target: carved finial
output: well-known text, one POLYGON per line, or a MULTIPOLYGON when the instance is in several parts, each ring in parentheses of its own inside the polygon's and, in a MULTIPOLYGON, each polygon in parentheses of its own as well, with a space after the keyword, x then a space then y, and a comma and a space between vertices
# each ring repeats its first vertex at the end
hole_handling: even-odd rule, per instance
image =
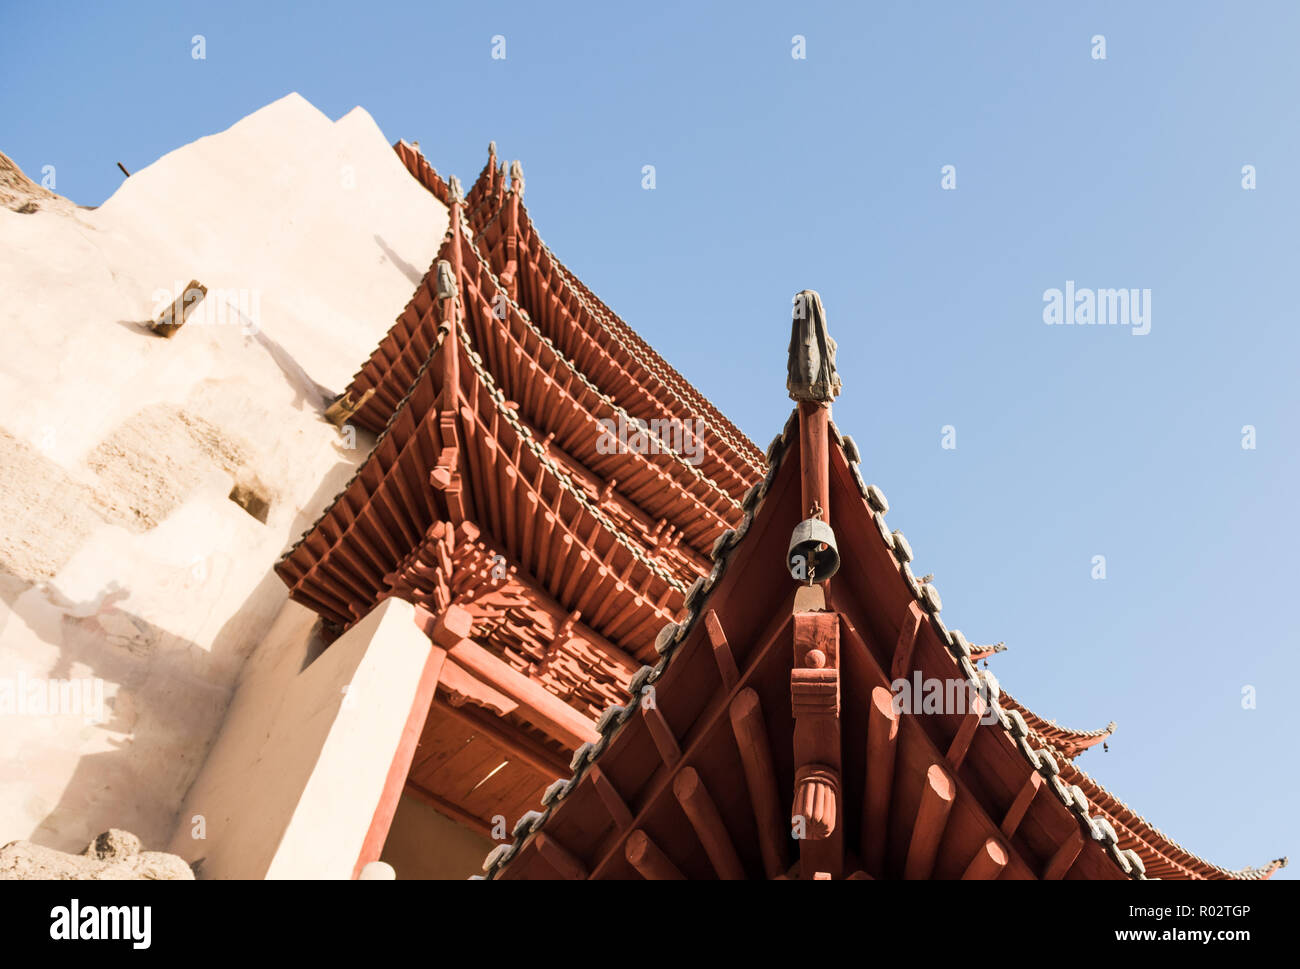
POLYGON ((451 175, 448 180, 448 192, 450 204, 461 204, 464 200, 461 184, 457 176, 451 175))
POLYGON ((828 334, 825 313, 819 294, 811 290, 804 290, 795 296, 790 344, 788 349, 787 386, 791 399, 803 402, 830 403, 839 393, 842 385, 835 366, 836 343, 828 334))
POLYGON ((438 299, 454 298, 457 294, 457 284, 451 264, 446 260, 438 260, 436 274, 436 295, 438 299))
POLYGON ((490 162, 496 158, 497 154, 497 147, 495 142, 493 139, 489 144, 489 156, 490 162))
POLYGON ((512 190, 521 198, 523 198, 525 183, 520 160, 515 159, 511 164, 510 170, 512 190))

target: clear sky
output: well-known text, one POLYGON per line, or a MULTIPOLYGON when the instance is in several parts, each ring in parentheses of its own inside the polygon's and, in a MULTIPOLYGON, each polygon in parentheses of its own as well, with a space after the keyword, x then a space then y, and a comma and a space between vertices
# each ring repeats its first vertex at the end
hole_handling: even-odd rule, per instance
POLYGON ((131 171, 294 90, 334 118, 362 104, 391 139, 417 140, 438 170, 473 180, 494 138, 504 157, 522 159, 533 220, 560 257, 762 447, 789 413, 783 378, 791 296, 804 287, 821 291, 845 386, 833 417, 861 445, 866 478, 882 487, 916 554, 916 573, 935 572, 947 622, 978 642, 1007 641, 992 667, 1008 690, 1040 714, 1083 729, 1119 722, 1109 750, 1087 752, 1079 764, 1181 844, 1228 868, 1300 853, 1296 836, 1299 637, 1291 619, 1300 544, 1296 289, 1300 164, 1296 4, 1230 3, 563 4, 281 3, 22 4, 0 0, 0 147, 33 176, 55 164, 58 191, 83 204, 100 204, 131 171), (1149 328, 1044 324, 1044 292, 1075 287, 1150 289, 1149 328), (505 59, 492 59, 493 35, 505 36, 505 59), (643 189, 643 165, 655 165, 655 189, 643 189), (191 57, 193 36, 204 35, 205 59, 191 57), (955 166, 955 190, 941 187, 945 165, 955 166), (805 37, 805 59, 793 58, 795 34, 805 37))

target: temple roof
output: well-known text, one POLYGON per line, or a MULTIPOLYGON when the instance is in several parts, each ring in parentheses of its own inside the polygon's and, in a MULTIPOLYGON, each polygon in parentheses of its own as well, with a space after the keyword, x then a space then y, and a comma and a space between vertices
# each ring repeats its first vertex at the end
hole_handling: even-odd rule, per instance
POLYGON ((703 399, 565 270, 536 237, 518 193, 491 162, 462 204, 454 181, 444 182, 418 154, 400 142, 397 152, 420 181, 459 214, 407 306, 339 400, 342 418, 378 434, 373 451, 324 512, 276 566, 292 595, 338 627, 350 627, 387 595, 414 601, 431 636, 448 615, 460 616, 480 653, 463 648, 444 669, 406 789, 480 832, 502 810, 522 810, 593 727, 596 716, 612 700, 625 698, 629 675, 650 656, 659 627, 678 613, 689 585, 712 566, 707 553, 718 537, 741 520, 740 497, 758 478, 759 450, 708 405, 706 429, 689 461, 677 448, 599 448, 602 428, 680 414, 681 402, 703 399))
MULTIPOLYGON (((618 399, 618 405, 646 420, 656 416, 679 417, 684 413, 701 416, 709 428, 708 452, 702 469, 736 500, 764 470, 762 455, 755 445, 557 258, 538 233, 523 202, 522 176, 516 161, 512 184, 507 188, 504 162, 498 166, 493 144, 487 163, 464 200, 465 223, 476 253, 501 276, 511 300, 530 305, 543 338, 551 341, 600 394, 618 399)), ((446 204, 451 196, 448 189, 424 158, 402 141, 394 147, 412 174, 446 204)))
POLYGON ((1060 726, 1053 720, 1045 720, 1017 702, 1004 689, 1001 694, 1002 705, 1005 709, 1018 711, 1026 722, 1031 736, 1042 744, 1047 744, 1068 760, 1073 760, 1086 750, 1103 742, 1115 732, 1116 724, 1112 720, 1105 728, 1090 730, 1081 730, 1060 726))
MULTIPOLYGON (((632 652, 649 648, 659 624, 672 617, 703 560, 630 501, 597 486, 524 419, 497 386, 462 319, 455 347, 459 358, 459 447, 436 405, 445 388, 433 362, 440 344, 430 350, 410 387, 383 427, 372 454, 313 526, 276 566, 294 596, 344 626, 358 620, 400 580, 399 567, 437 524, 475 520, 546 584, 567 609, 582 609, 591 625, 632 652), (435 474, 454 458, 464 491, 435 474)), ((466 286, 466 317, 491 313, 480 292, 466 286)), ((627 465, 638 465, 639 455, 627 455, 627 465)))
POLYGON ((972 662, 977 662, 985 660, 994 655, 1006 651, 1007 648, 1004 642, 993 643, 995 644, 983 645, 971 645, 971 658, 972 662))
MULTIPOLYGON (((339 405, 352 421, 379 435, 370 455, 313 526, 276 566, 293 597, 344 628, 391 594, 413 601, 427 634, 450 651, 407 787, 445 813, 481 831, 501 811, 522 811, 544 793, 549 817, 629 718, 641 723, 630 697, 661 681, 683 642, 705 636, 716 651, 716 627, 699 633, 703 602, 714 603, 728 562, 755 555, 749 534, 779 475, 787 476, 793 421, 764 455, 553 256, 528 217, 518 163, 509 177, 494 153, 465 198, 408 144, 394 146, 411 174, 452 210, 453 220, 441 248, 402 314, 351 382, 339 405), (672 420, 697 414, 706 428, 694 462, 680 448, 607 450, 597 445, 602 428, 672 420), (574 748, 577 780, 545 786, 574 748)), ((966 834, 992 825, 987 841, 1011 849, 1006 871, 1028 877, 1048 872, 1088 878, 1148 870, 1163 877, 1266 877, 1274 868, 1227 871, 1191 855, 1133 814, 1070 762, 1115 729, 1083 731, 1060 727, 1001 693, 995 730, 971 735, 961 721, 930 717, 909 743, 940 770, 960 731, 972 752, 965 768, 953 772, 966 834), (1039 787, 1051 787, 1061 804, 1053 817, 1042 805, 1039 787), (1007 798, 1021 818, 996 817, 1007 798), (1076 828, 1092 839, 1075 845, 1076 828)), ((1006 647, 973 645, 944 626, 934 582, 913 577, 907 540, 884 526, 884 494, 861 481, 856 447, 831 425, 830 468, 845 548, 874 561, 873 581, 853 587, 850 570, 833 584, 834 607, 848 616, 872 603, 845 635, 867 657, 894 640, 903 605, 918 618, 916 657, 937 651, 972 684, 997 694, 997 680, 972 665, 1006 647)), ((767 578, 708 611, 730 617, 737 595, 770 610, 792 594, 767 578)), ((622 768, 594 771, 600 804, 633 804, 615 789, 622 768)), ((541 815, 529 814, 512 849, 494 852, 492 874, 530 838, 541 815)), ((869 690, 852 696, 858 715, 875 700, 869 690)), ((638 748, 634 761, 667 740, 654 721, 655 744, 638 748)), ((766 523, 774 536, 789 525, 766 523)))
MULTIPOLYGON (((1036 716, 1002 691, 990 673, 975 670, 966 637, 945 627, 938 590, 912 576, 908 541, 884 523, 888 502, 859 475, 857 447, 831 425, 831 517, 844 563, 826 587, 826 609, 840 612, 847 657, 859 655, 840 687, 844 730, 845 874, 855 877, 911 877, 921 870, 938 877, 1007 877, 1267 879, 1286 859, 1255 869, 1228 870, 1201 860, 1139 817, 1072 762, 1114 730, 1073 731, 1036 716), (883 796, 890 799, 892 852, 868 864, 868 825, 856 842, 859 814, 868 815, 871 796, 860 765, 870 759, 883 682, 912 668, 944 677, 955 672, 990 698, 997 719, 980 730, 967 718, 903 712, 900 735, 913 738, 883 796), (943 789, 968 813, 958 822, 955 808, 929 869, 912 865, 921 822, 909 833, 905 818, 924 816, 928 797, 943 789), (909 616, 918 623, 908 641, 909 616)), ((629 691, 642 702, 611 705, 598 721, 600 737, 575 751, 570 776, 547 787, 539 808, 520 817, 511 842, 497 846, 484 863, 487 878, 792 877, 789 830, 771 831, 773 810, 787 820, 798 779, 788 755, 789 719, 779 713, 792 660, 773 643, 788 635, 791 588, 780 564, 788 528, 798 519, 798 410, 768 450, 769 474, 744 497, 745 520, 716 544, 711 574, 691 587, 684 619, 664 626, 656 643, 661 659, 634 675, 629 691), (758 721, 769 782, 755 786, 753 733, 742 736, 738 717, 758 721), (783 597, 773 576, 782 577, 788 591, 783 597)))

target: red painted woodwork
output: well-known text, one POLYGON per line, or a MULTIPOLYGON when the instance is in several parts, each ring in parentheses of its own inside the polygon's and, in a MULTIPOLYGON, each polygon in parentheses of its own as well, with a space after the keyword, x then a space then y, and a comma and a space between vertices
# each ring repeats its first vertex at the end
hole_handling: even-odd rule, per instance
MULTIPOLYGON (((975 671, 945 633, 908 574, 855 482, 841 448, 831 445, 828 460, 829 501, 843 565, 824 596, 793 585, 781 566, 790 531, 804 514, 804 468, 779 448, 761 507, 719 574, 685 634, 664 641, 669 660, 653 680, 658 717, 634 716, 606 733, 595 765, 628 806, 634 820, 613 830, 588 816, 598 809, 594 786, 581 764, 564 800, 552 805, 542 828, 561 840, 593 878, 682 877, 855 878, 1059 878, 1120 879, 1136 871, 1129 857, 1168 857, 1173 847, 1136 841, 1125 827, 1115 847, 1096 840, 1073 793, 1052 776, 1041 754, 1030 760, 1006 719, 981 724, 982 698, 964 709, 932 714, 895 712, 888 684, 915 669, 926 678, 958 678, 969 686, 975 671), (783 802, 812 822, 804 838, 781 837, 771 820, 783 802), (706 794, 710 807, 684 811, 683 787, 706 794), (725 642, 736 668, 718 660, 718 643, 725 642), (656 869, 644 859, 654 845, 656 869)), ((534 857, 533 834, 518 838, 507 861, 488 868, 493 878, 549 877, 534 857)), ((1085 780, 1072 761, 1061 757, 1060 775, 1085 780)), ((1095 811, 1103 799, 1089 795, 1095 811)))
POLYGON ((971 661, 994 654, 949 634, 938 617, 938 598, 911 575, 909 549, 884 526, 884 497, 863 485, 825 405, 801 403, 766 457, 554 256, 531 224, 517 162, 510 174, 494 152, 464 198, 410 144, 394 148, 414 178, 450 208, 451 225, 437 256, 392 327, 346 389, 355 425, 378 435, 371 454, 317 522, 276 566, 291 593, 335 629, 348 628, 389 595, 415 602, 419 624, 446 656, 412 715, 417 744, 403 775, 400 753, 362 858, 376 853, 398 790, 481 832, 541 807, 487 868, 495 878, 1122 878, 1138 858, 1157 877, 1267 877, 1276 866, 1231 873, 1184 851, 1080 770, 1075 759, 1114 730, 1075 731, 1040 718, 1002 691, 998 723, 980 724, 979 710, 900 714, 893 709, 890 682, 912 674, 973 682, 971 661), (842 564, 832 583, 794 587, 783 565, 792 528, 814 514, 833 526, 842 564), (630 419, 703 422, 698 464, 666 449, 602 448, 602 429, 630 419), (573 768, 576 777, 540 806, 542 792, 573 768), (1113 826, 1116 844, 1097 841, 1094 817, 1113 826), (628 696, 634 673, 646 692, 628 696))

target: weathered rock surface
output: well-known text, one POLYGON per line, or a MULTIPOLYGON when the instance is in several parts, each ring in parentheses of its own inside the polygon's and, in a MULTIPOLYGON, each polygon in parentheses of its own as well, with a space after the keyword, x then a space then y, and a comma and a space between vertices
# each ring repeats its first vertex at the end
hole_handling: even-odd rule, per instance
POLYGON ((23 841, 14 841, 0 848, 0 880, 194 880, 194 875, 188 865, 178 856, 162 852, 142 851, 140 840, 133 834, 115 828, 101 833, 79 856, 23 841))
POLYGON ((286 602, 286 588, 270 569, 342 489, 374 442, 368 431, 331 425, 323 412, 388 330, 432 260, 448 225, 447 209, 411 176, 376 123, 360 108, 334 122, 298 95, 288 95, 233 125, 135 169, 109 200, 92 210, 53 195, 76 185, 70 174, 43 189, 44 164, 25 175, 0 154, 0 492, 6 503, 0 528, 0 838, 27 838, 73 854, 111 824, 133 831, 148 845, 167 847, 180 820, 177 812, 220 728, 241 670, 286 602), (209 289, 170 340, 147 329, 194 279, 209 289))

